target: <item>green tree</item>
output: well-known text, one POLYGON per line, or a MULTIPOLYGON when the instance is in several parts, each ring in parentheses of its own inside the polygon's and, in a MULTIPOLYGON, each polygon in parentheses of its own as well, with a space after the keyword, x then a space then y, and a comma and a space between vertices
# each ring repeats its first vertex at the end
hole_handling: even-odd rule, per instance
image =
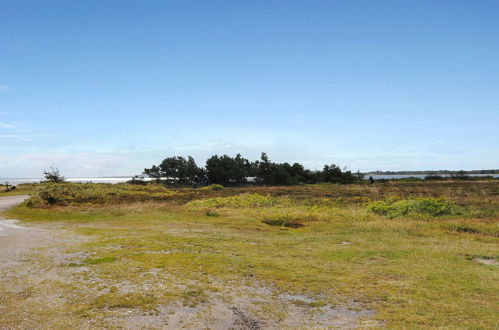
POLYGON ((159 178, 163 177, 167 178, 167 181, 177 184, 191 184, 198 178, 203 175, 203 170, 198 167, 194 159, 190 155, 186 160, 183 156, 166 157, 158 166, 153 165, 150 169, 144 169, 144 173, 159 180, 159 178))
MULTIPOLYGON (((256 162, 257 170, 257 177, 259 182, 270 185, 285 185, 296 184, 300 183, 297 177, 293 176, 293 170, 292 166, 288 163, 281 163, 283 164, 274 163, 269 159, 266 153, 262 153, 261 156, 260 161, 256 162)), ((297 164, 295 168, 298 166, 297 164)))
POLYGON ((325 182, 336 183, 353 183, 358 181, 359 177, 351 173, 351 171, 347 171, 343 172, 339 166, 333 164, 331 165, 325 165, 323 170, 321 174, 321 181, 325 182))
POLYGON ((246 159, 239 154, 238 154, 233 158, 227 155, 220 156, 216 155, 209 158, 206 162, 206 173, 211 183, 226 185, 237 184, 243 184, 247 183, 247 177, 251 176, 252 170, 252 164, 246 159))

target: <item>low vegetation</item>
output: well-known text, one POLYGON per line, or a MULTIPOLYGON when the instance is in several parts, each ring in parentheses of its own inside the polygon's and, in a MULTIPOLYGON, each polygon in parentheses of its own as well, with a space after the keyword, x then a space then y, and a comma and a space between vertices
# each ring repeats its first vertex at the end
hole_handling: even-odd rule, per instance
MULTIPOLYGON (((71 302, 57 311, 72 323, 95 319, 93 325, 108 326, 109 314, 120 313, 124 307, 142 314, 181 313, 182 308, 196 309, 223 301, 230 304, 242 298, 230 294, 238 288, 250 288, 255 296, 260 289, 270 292, 267 296, 289 295, 293 305, 303 313, 309 311, 318 315, 326 310, 324 306, 344 306, 353 310, 374 310, 375 315, 359 320, 359 326, 373 325, 394 328, 495 328, 499 321, 497 314, 498 279, 499 207, 499 181, 433 181, 391 182, 368 185, 315 184, 290 187, 259 187, 212 189, 168 189, 160 185, 40 184, 30 201, 8 212, 8 216, 33 223, 64 227, 89 239, 71 246, 69 259, 53 267, 75 271, 74 277, 44 288, 71 297, 71 302)), ((277 324, 285 321, 291 312, 275 302, 267 304, 250 303, 254 318, 277 324)), ((12 305, 17 298, 28 306, 33 303, 30 297, 11 292, 5 285, 0 290, 12 305)))
POLYGON ((200 188, 200 190, 211 190, 218 191, 224 189, 224 187, 222 185, 218 184, 210 184, 212 185, 205 186, 200 188))
POLYGON ((438 216, 449 215, 457 211, 455 203, 443 197, 439 198, 415 198, 405 199, 394 197, 389 199, 380 201, 373 202, 368 205, 368 209, 374 213, 392 218, 406 216, 413 216, 434 217, 438 216))
POLYGON ((38 186, 38 190, 27 203, 27 206, 34 208, 53 205, 66 206, 70 205, 119 203, 149 200, 160 200, 175 195, 175 191, 170 190, 160 185, 156 185, 152 184, 144 186, 140 186, 131 184, 110 184, 66 183, 46 183, 38 186))
POLYGON ((273 206, 277 207, 284 206, 289 206, 294 203, 291 199, 284 197, 273 197, 269 195, 253 194, 242 194, 238 195, 225 197, 217 197, 206 199, 195 200, 187 203, 187 207, 195 209, 224 208, 238 208, 261 207, 269 207, 273 206))

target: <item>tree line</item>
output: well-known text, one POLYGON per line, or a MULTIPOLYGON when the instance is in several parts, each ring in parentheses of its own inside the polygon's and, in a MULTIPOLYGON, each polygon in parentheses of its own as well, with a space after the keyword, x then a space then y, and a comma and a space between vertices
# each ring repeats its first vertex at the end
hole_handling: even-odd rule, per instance
POLYGON ((169 183, 184 185, 202 185, 206 184, 237 185, 243 185, 248 183, 266 185, 293 185, 307 183, 315 183, 324 182, 345 184, 358 182, 363 179, 363 174, 343 170, 335 164, 325 165, 321 171, 307 169, 301 164, 277 163, 270 160, 266 153, 262 153, 260 159, 256 161, 250 161, 238 154, 234 157, 214 155, 207 159, 204 167, 199 167, 191 155, 186 158, 179 156, 167 157, 158 165, 154 165, 150 168, 146 168, 143 173, 158 180, 165 180, 169 183))

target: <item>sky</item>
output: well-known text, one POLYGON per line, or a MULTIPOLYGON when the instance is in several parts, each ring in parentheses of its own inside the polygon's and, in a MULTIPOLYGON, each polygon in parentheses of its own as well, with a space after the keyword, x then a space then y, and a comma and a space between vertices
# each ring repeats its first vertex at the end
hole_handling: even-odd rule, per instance
POLYGON ((499 168, 499 1, 323 1, 315 0, 189 1, 118 0, 52 1, 0 0, 0 177, 40 177, 44 169, 55 166, 66 176, 100 176, 133 175, 169 156, 192 155, 200 165, 212 154, 242 155, 255 161, 264 150, 273 161, 299 162, 314 170, 332 162, 353 171, 499 168))

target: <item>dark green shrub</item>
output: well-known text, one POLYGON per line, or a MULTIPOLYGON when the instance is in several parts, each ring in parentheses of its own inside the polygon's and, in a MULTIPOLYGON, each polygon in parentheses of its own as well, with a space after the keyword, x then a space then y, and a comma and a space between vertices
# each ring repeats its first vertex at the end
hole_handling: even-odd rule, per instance
POLYGON ((207 211, 205 214, 205 216, 213 217, 217 217, 220 216, 218 212, 214 211, 207 211))
POLYGON ((306 225, 299 221, 300 220, 292 219, 279 218, 277 219, 266 219, 261 221, 264 223, 273 226, 281 226, 293 228, 298 228, 303 227, 306 225))
POLYGON ((41 208, 47 205, 47 202, 42 198, 38 195, 35 195, 26 201, 26 205, 31 208, 41 208))

